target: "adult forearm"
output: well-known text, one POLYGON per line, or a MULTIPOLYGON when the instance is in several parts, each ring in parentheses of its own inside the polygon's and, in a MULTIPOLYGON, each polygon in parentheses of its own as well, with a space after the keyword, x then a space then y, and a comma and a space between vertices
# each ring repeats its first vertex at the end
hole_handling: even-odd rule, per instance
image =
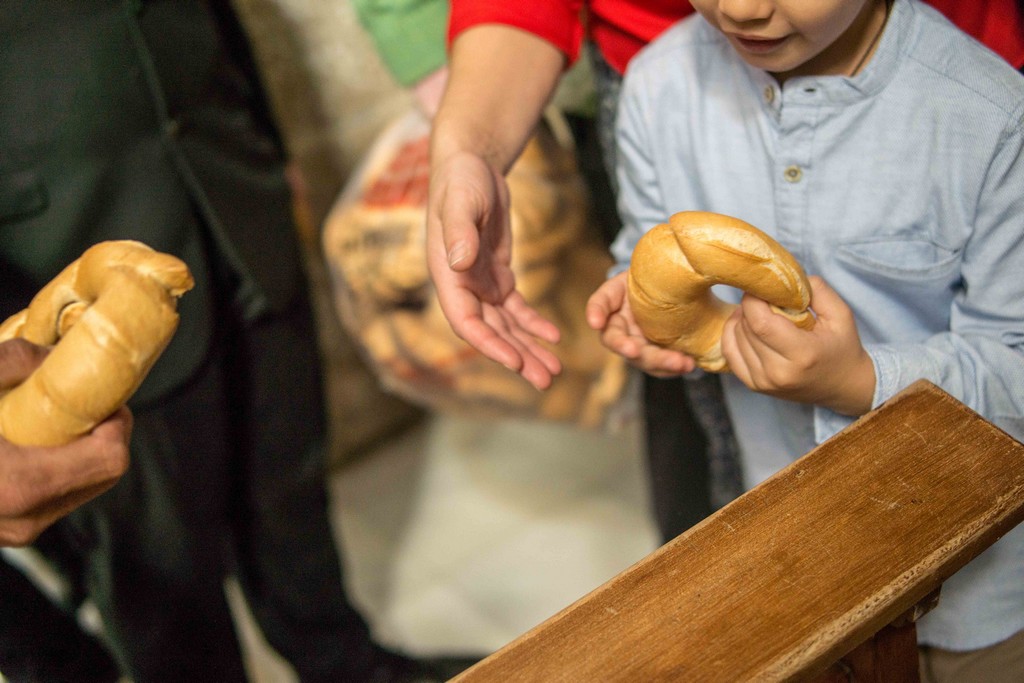
POLYGON ((507 171, 528 141, 556 87, 566 61, 565 55, 547 41, 522 30, 504 25, 486 24, 466 30, 457 37, 452 46, 449 67, 449 82, 434 124, 432 151, 434 163, 439 164, 452 155, 461 152, 469 152, 481 157, 501 172, 507 171))

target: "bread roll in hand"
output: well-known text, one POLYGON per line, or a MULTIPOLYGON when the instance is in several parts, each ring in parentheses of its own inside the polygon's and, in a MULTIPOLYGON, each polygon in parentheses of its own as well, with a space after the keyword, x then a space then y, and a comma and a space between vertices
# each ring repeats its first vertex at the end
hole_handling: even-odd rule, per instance
POLYGON ((20 337, 41 346, 55 346, 40 366, 26 380, 0 398, 0 435, 19 445, 53 446, 65 443, 89 431, 123 405, 137 389, 170 340, 178 326, 177 299, 195 284, 188 268, 181 260, 134 241, 112 241, 94 245, 43 288, 26 308, 0 325, 0 341, 20 337))
POLYGON ((810 287, 803 269, 790 253, 764 232, 739 219, 709 212, 681 212, 672 216, 667 223, 654 227, 640 239, 633 253, 627 280, 629 302, 634 318, 646 338, 657 345, 684 352, 695 359, 698 367, 711 372, 728 372, 720 347, 723 325, 736 306, 722 301, 711 292, 712 285, 723 284, 738 288, 771 304, 774 310, 804 329, 813 328, 814 318, 809 309, 810 287))

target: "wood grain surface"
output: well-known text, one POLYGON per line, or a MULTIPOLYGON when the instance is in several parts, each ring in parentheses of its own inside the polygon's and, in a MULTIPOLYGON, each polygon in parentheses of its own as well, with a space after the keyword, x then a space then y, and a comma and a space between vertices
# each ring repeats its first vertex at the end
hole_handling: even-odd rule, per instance
POLYGON ((922 380, 751 491, 453 680, 459 683, 530 681, 724 681, 806 680, 824 672, 829 666, 932 594, 952 574, 1024 519, 1024 446, 934 386, 922 380))

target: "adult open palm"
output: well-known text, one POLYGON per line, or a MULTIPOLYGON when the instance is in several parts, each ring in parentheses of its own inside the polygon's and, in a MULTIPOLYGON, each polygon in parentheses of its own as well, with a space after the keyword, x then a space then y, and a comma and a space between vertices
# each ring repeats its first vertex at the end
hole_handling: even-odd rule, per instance
POLYGON ((427 219, 427 252, 428 266, 442 310, 456 334, 487 357, 518 373, 539 389, 547 388, 561 369, 560 362, 546 345, 559 340, 558 328, 531 307, 517 290, 512 264, 512 240, 509 213, 509 191, 503 175, 478 156, 458 152, 436 166, 432 179, 427 219))

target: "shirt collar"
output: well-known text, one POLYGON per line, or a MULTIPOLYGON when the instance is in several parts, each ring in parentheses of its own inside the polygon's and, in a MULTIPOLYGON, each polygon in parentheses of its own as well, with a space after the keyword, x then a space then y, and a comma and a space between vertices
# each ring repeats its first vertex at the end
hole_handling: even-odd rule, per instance
MULTIPOLYGON (((765 71, 750 66, 736 55, 736 60, 747 73, 764 106, 777 115, 784 102, 793 104, 810 102, 848 105, 871 97, 882 90, 890 82, 898 67, 900 55, 911 36, 916 9, 910 0, 894 0, 884 31, 873 56, 856 76, 804 76, 788 80, 781 92, 775 79, 765 71), (774 98, 764 95, 774 89, 774 98)), ((723 36, 709 25, 705 25, 705 29, 712 32, 723 42, 730 53, 735 54, 723 36)))

